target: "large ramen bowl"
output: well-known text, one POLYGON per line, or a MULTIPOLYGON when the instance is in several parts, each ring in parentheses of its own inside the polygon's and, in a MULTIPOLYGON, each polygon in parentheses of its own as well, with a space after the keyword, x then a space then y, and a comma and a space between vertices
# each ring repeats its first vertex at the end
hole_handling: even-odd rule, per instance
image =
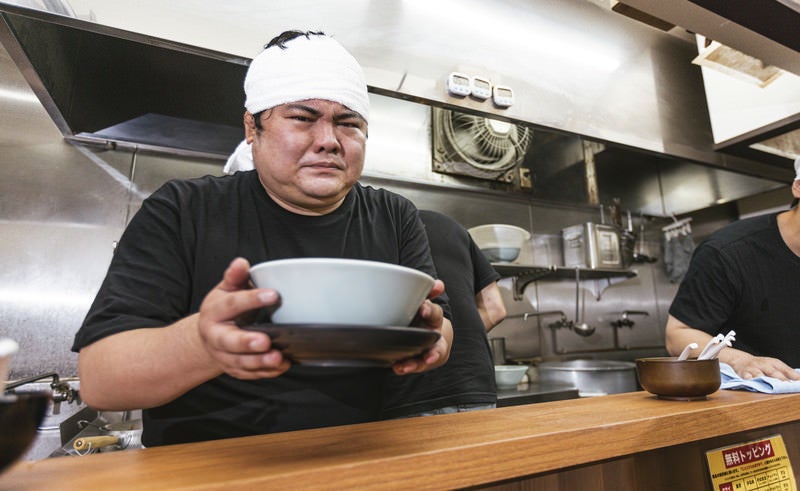
POLYGON ((393 264, 366 260, 327 258, 298 258, 269 261, 252 266, 250 273, 256 287, 275 289, 281 296, 280 306, 271 314, 271 322, 277 324, 324 324, 390 326, 404 327, 409 325, 434 284, 434 279, 429 275, 414 269, 393 264))

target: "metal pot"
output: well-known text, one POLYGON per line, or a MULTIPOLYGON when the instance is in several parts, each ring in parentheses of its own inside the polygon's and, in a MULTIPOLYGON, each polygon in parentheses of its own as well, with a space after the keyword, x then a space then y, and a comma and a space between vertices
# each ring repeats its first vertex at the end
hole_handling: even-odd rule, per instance
POLYGON ((580 396, 586 397, 636 391, 638 387, 635 369, 636 365, 632 362, 608 360, 572 360, 568 361, 541 362, 538 366, 539 380, 543 382, 550 382, 571 384, 577 388, 580 396))

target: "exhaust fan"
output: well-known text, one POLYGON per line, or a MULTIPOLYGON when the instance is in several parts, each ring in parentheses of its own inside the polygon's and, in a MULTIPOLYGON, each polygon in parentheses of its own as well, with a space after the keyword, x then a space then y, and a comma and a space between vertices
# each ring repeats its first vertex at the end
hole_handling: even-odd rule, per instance
POLYGON ((494 119, 433 107, 432 112, 433 170, 436 172, 511 183, 516 179, 516 168, 523 162, 531 137, 531 132, 529 128, 494 119))

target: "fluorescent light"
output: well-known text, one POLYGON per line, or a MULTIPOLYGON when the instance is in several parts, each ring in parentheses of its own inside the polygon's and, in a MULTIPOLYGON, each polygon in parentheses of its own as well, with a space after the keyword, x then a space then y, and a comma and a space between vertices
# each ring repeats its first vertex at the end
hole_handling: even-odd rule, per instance
POLYGON ((6 89, 0 88, 0 98, 8 99, 20 102, 29 103, 39 103, 38 98, 32 93, 27 91, 19 90, 6 89))
POLYGON ((604 72, 614 72, 622 63, 622 55, 617 47, 605 44, 592 33, 569 28, 550 19, 535 14, 532 9, 516 9, 507 5, 478 0, 404 0, 404 9, 419 19, 416 25, 431 24, 429 32, 441 32, 441 20, 457 18, 457 22, 448 22, 447 33, 448 40, 458 46, 461 40, 464 44, 473 42, 493 46, 497 53, 504 53, 516 45, 524 46, 526 55, 535 54, 539 62, 550 59, 558 63, 567 63, 604 72))

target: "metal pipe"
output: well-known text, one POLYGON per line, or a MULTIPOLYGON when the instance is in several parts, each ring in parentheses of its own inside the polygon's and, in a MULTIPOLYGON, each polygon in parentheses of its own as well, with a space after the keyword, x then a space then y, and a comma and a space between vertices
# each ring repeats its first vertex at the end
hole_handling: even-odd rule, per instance
POLYGON ((528 312, 520 314, 514 314, 506 316, 506 319, 524 318, 522 319, 526 321, 528 317, 536 317, 550 315, 559 315, 565 317, 564 312, 559 310, 554 310, 552 311, 532 312, 528 312))
POLYGON ((53 372, 44 374, 36 375, 18 380, 14 382, 6 384, 5 389, 7 391, 11 390, 24 385, 48 378, 52 378, 51 386, 56 386, 59 382, 59 377, 57 373, 53 372))

